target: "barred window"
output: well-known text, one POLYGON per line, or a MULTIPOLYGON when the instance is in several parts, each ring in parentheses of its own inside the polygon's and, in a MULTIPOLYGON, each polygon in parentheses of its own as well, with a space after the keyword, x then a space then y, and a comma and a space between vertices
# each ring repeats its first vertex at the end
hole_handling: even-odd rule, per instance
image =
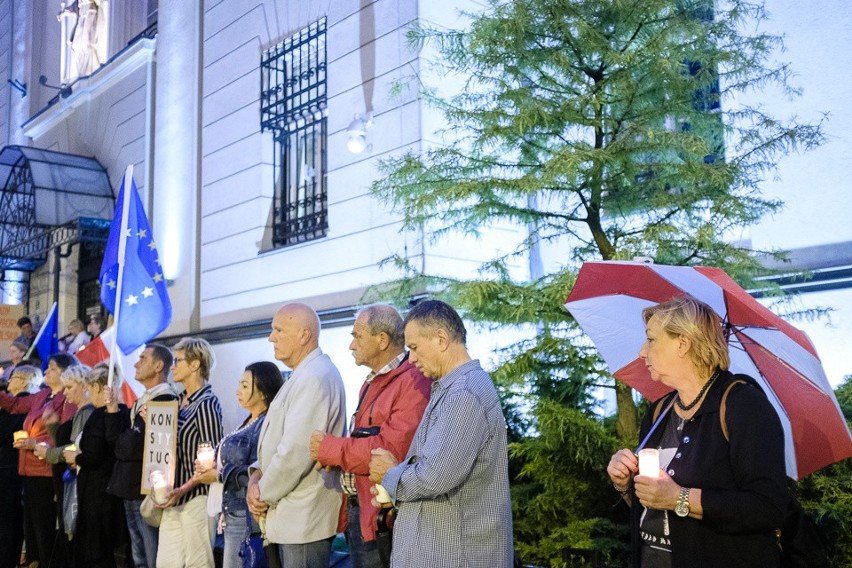
POLYGON ((328 228, 327 199, 326 38, 326 19, 321 19, 263 53, 261 64, 261 129, 272 133, 275 145, 274 184, 273 246, 279 247, 308 241, 325 236, 328 228))

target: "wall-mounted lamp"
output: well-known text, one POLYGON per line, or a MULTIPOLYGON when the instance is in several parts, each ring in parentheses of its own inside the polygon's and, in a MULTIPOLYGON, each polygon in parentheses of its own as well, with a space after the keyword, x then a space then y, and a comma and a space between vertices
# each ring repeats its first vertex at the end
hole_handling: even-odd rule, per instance
POLYGON ((27 93, 27 85, 18 81, 17 79, 7 79, 8 84, 15 89, 20 93, 22 98, 26 97, 27 93))
POLYGON ((47 83, 47 77, 44 75, 40 75, 39 80, 39 84, 46 87, 60 91, 59 94, 62 98, 66 98, 70 96, 72 92, 72 89, 70 85, 64 86, 54 86, 47 83))
POLYGON ((367 129, 372 127, 372 113, 368 113, 364 118, 360 114, 356 114, 353 120, 347 128, 348 139, 347 143, 347 147, 350 152, 354 154, 359 154, 366 150, 372 150, 372 145, 367 140, 367 129))

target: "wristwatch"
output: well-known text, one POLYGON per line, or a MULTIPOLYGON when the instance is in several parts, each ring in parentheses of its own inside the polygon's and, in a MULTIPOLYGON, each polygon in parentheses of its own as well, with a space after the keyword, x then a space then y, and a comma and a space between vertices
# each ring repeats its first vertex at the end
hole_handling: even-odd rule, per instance
POLYGON ((687 517, 690 511, 689 502, 689 494, 690 488, 682 487, 679 494, 674 510, 675 514, 680 517, 687 517))

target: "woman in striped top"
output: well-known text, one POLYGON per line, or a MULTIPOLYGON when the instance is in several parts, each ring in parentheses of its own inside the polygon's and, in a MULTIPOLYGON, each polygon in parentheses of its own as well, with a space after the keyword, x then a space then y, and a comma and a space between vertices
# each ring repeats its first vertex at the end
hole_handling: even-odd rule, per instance
POLYGON ((193 475, 197 448, 200 443, 218 444, 223 435, 221 407, 208 382, 215 361, 212 349, 208 342, 199 338, 183 338, 174 348, 175 355, 172 370, 175 383, 182 384, 185 390, 181 396, 178 419, 175 486, 165 504, 160 527, 157 566, 181 568, 182 567, 214 567, 210 525, 206 507, 208 486, 197 482, 193 475))

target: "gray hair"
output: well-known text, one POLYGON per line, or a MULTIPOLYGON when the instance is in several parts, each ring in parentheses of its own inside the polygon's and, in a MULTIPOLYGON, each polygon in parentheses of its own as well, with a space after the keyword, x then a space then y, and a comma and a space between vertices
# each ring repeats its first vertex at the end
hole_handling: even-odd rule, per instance
POLYGON ((40 369, 31 365, 19 365, 13 369, 10 377, 17 375, 24 379, 26 384, 23 390, 32 394, 38 391, 43 381, 43 375, 40 369))
POLYGON ((367 320, 367 326, 371 335, 375 336, 385 332, 388 336, 390 344, 396 347, 404 347, 404 329, 402 317, 394 307, 386 304, 371 304, 358 311, 355 318, 365 315, 367 320))
POLYGON ((87 384, 89 379, 89 375, 91 371, 91 367, 81 364, 74 364, 62 371, 60 378, 63 382, 70 381, 87 384))

